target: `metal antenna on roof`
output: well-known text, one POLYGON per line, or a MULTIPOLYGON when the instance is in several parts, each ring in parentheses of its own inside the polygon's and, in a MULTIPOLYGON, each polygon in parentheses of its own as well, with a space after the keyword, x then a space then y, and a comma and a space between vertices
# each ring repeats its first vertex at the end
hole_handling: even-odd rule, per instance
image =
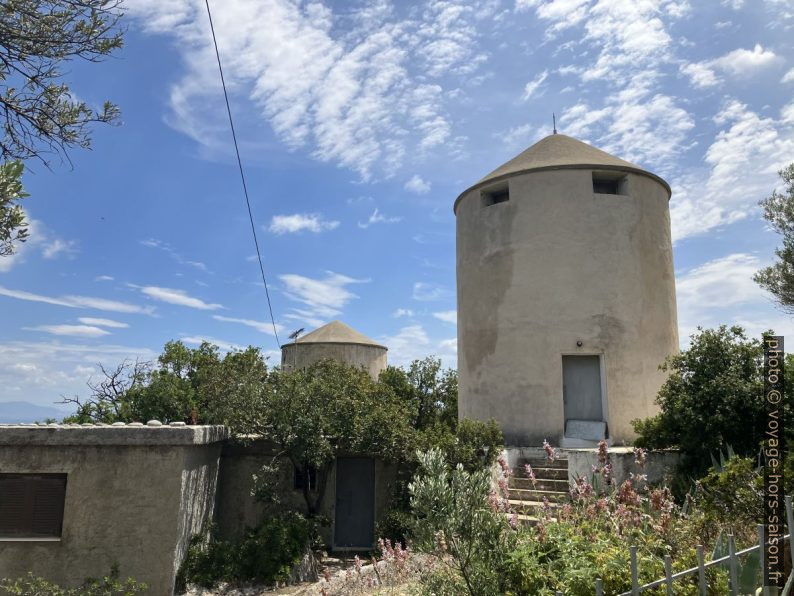
POLYGON ((553 134, 557 134, 556 123, 556 116, 553 112, 553 134))

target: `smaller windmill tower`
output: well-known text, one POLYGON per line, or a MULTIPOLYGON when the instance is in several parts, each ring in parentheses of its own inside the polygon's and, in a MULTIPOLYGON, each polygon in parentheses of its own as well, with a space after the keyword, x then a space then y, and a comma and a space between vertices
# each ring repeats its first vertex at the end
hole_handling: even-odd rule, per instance
POLYGON ((333 321, 307 334, 282 346, 282 369, 287 370, 306 367, 323 359, 332 359, 359 368, 364 368, 374 380, 387 365, 387 347, 379 344, 340 321, 333 321))

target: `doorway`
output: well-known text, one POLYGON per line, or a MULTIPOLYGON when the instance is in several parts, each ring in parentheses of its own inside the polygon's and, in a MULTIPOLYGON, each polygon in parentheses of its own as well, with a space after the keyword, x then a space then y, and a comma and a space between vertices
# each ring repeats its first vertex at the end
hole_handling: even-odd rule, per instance
POLYGON ((601 370, 601 358, 597 355, 570 355, 562 357, 563 371, 563 391, 564 411, 566 426, 569 420, 594 421, 604 422, 604 416, 601 370))
POLYGON ((343 457, 336 460, 336 498, 334 532, 334 546, 338 549, 371 549, 374 542, 374 496, 375 488, 374 459, 365 457, 343 457))

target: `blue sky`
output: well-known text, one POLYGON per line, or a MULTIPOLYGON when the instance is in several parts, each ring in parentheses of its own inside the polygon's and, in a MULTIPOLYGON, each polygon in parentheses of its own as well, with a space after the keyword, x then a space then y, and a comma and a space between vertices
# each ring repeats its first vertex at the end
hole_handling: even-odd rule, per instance
MULTIPOLYGON (((778 239, 763 223, 756 203, 778 185, 777 170, 794 160, 794 9, 788 1, 586 0, 481 0, 300 2, 296 0, 215 0, 214 15, 279 334, 338 318, 388 345, 392 364, 435 353, 455 366, 454 198, 479 178, 551 131, 551 112, 556 112, 560 130, 665 176, 674 189, 671 208, 682 339, 700 325, 740 322, 754 335, 767 328, 789 334, 793 324, 751 280, 753 272, 771 261, 778 239)), ((33 237, 16 256, 0 260, 0 401, 23 400, 47 406, 64 394, 86 393, 85 382, 99 361, 111 365, 129 357, 153 358, 170 338, 193 345, 205 338, 225 348, 255 344, 278 360, 231 143, 203 0, 137 0, 128 3, 126 48, 101 65, 71 64, 68 79, 79 97, 94 104, 110 98, 123 109, 120 126, 95 128, 93 150, 71 152, 73 167, 32 164, 25 178, 33 237)))

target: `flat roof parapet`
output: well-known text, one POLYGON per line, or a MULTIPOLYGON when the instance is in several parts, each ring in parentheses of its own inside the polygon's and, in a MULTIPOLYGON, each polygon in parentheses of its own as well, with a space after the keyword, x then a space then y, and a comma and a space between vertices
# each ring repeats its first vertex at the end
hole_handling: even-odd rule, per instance
POLYGON ((224 441, 231 435, 227 427, 219 425, 188 425, 177 423, 155 425, 138 423, 121 424, 117 423, 110 425, 86 423, 82 424, 26 424, 0 425, 0 445, 28 446, 32 445, 51 446, 97 446, 101 445, 116 446, 198 445, 203 445, 224 441))

